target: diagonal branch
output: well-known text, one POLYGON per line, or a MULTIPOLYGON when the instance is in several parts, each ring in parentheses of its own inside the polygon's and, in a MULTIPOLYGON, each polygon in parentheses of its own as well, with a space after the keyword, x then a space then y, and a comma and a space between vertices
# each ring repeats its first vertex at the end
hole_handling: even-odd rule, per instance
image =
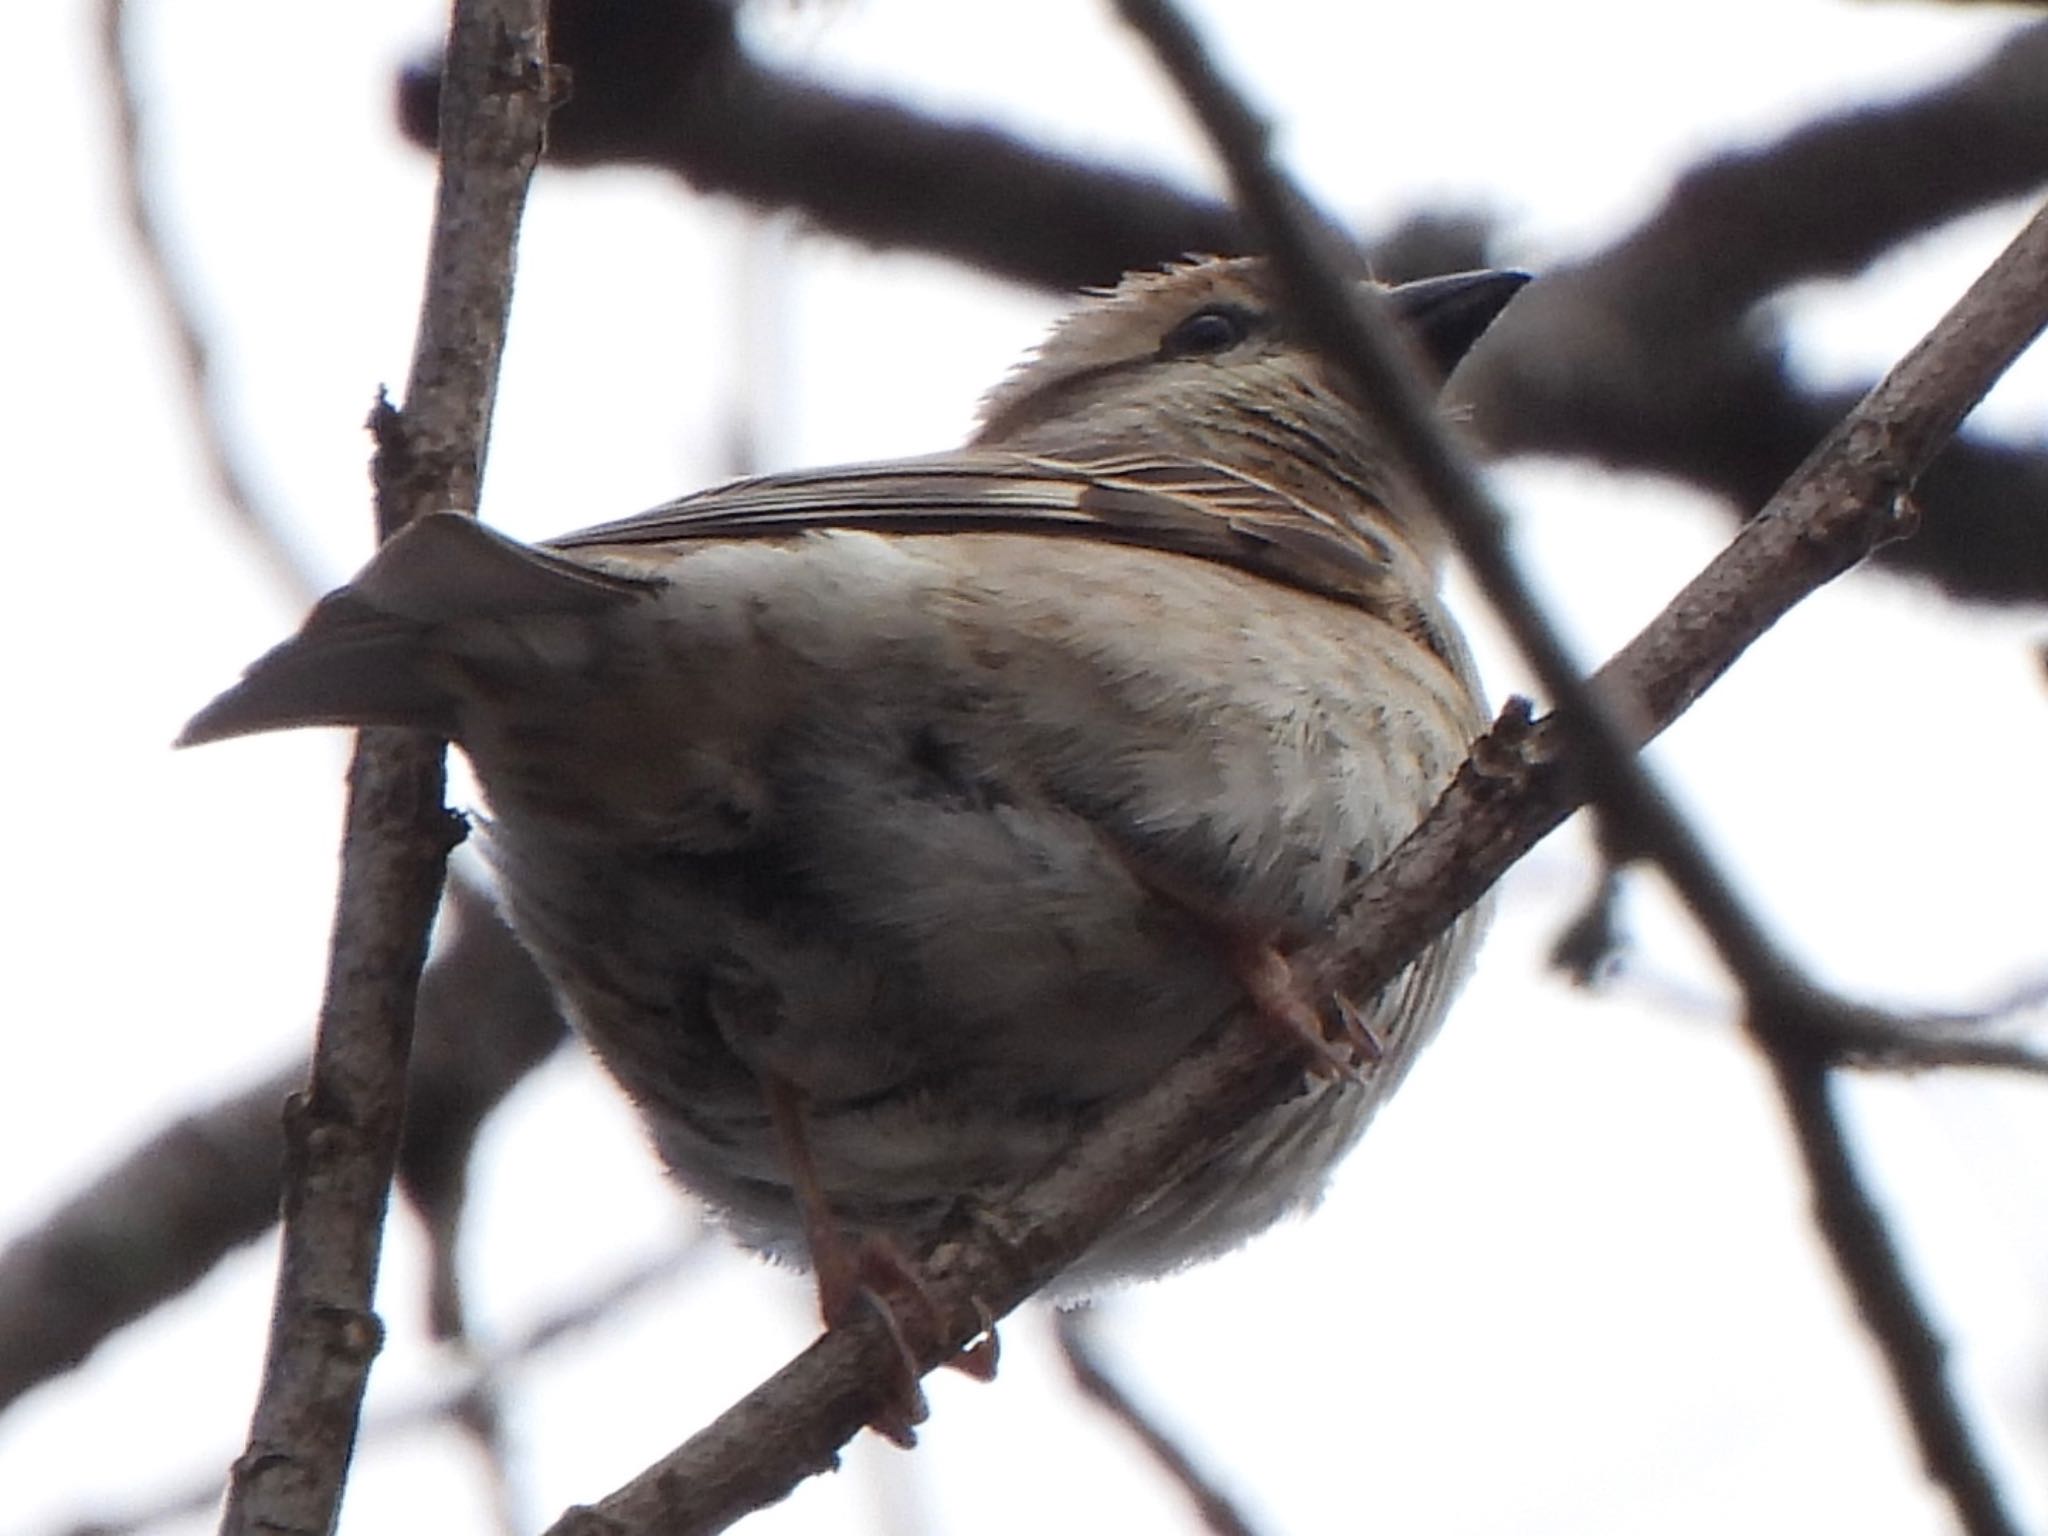
POLYGON ((301 1062, 158 1130, 41 1221, 0 1249, 0 1361, 0 1408, 42 1382, 77 1365, 111 1332, 187 1289, 207 1273, 225 1252, 264 1233, 276 1219, 282 1139, 279 1108, 307 1075, 301 1062))
MULTIPOLYGON (((433 1425, 463 1425, 479 1403, 491 1404, 503 1386, 536 1359, 610 1321, 647 1292, 677 1283, 715 1248, 714 1230, 699 1224, 666 1249, 633 1260, 590 1289, 557 1302, 508 1337, 486 1349, 471 1351, 460 1363, 450 1384, 433 1388, 412 1401, 367 1415, 360 1431, 365 1444, 400 1442, 433 1425)), ((51 1535, 136 1536, 178 1520, 203 1516, 220 1501, 218 1475, 185 1479, 152 1497, 123 1507, 85 1510, 50 1528, 51 1535)))
MULTIPOLYGON (((1181 1062, 1150 1091, 1107 1116, 1061 1160, 994 1209, 977 1213, 924 1263, 923 1274, 937 1324, 934 1337, 909 1341, 925 1368, 949 1356, 1088 1247, 1133 1200, 1165 1180, 1190 1149, 1300 1088, 1299 1070, 1256 1031, 1227 1030, 1181 1062)), ((1895 401, 1876 396, 1855 414, 1791 497, 1751 523, 1596 679, 1601 695, 1633 701, 1632 723, 1645 738, 1661 730, 1728 668, 1747 645, 1805 596, 1855 563, 1895 528, 1891 493, 1923 460, 1875 468, 1856 457, 1895 401)), ((551 1536, 684 1536, 720 1530, 826 1467, 896 1383, 898 1345, 876 1318, 832 1330, 706 1429, 595 1506, 568 1511, 551 1536)), ((1560 721, 1532 724, 1523 705, 1510 711, 1483 741, 1422 826, 1365 882, 1328 954, 1323 978, 1353 996, 1387 985, 1447 925, 1587 797, 1560 721)), ((1958 417, 1983 381, 1930 367, 1915 372, 1914 400, 1928 422, 1958 417)), ((1915 355, 1927 361, 1976 340, 1986 323, 1985 305, 1959 306, 1915 355)), ((1994 314, 2032 286, 2007 263, 1986 280, 1994 314)), ((1933 451, 1931 433, 1914 444, 1915 455, 1933 451)))
MULTIPOLYGON (((1826 1091, 1836 1040, 1812 1024, 1845 1011, 1802 978, 1737 896, 1705 846, 1634 755, 1643 735, 1633 698, 1583 679, 1512 557, 1499 509, 1406 368, 1394 328, 1356 283, 1356 256, 1307 205, 1269 158, 1267 129, 1224 80, 1169 0, 1118 0, 1122 15, 1149 40, 1209 131, 1295 300, 1334 362, 1388 432, 1394 456, 1447 528, 1559 710, 1568 741, 1607 824, 1610 843, 1655 860, 1669 877, 1745 992, 1747 1032, 1769 1060, 1806 1164, 1820 1229, 1885 1359, 1914 1429, 1928 1473, 1945 1488, 1969 1530, 1982 1536, 2016 1536, 2016 1528, 1943 1371, 1943 1349, 1873 1201, 1858 1177, 1826 1091)), ((1971 406, 2048 324, 2048 211, 2044 209, 1951 312, 1939 335, 1922 342, 1815 453, 1757 519, 1764 524, 1806 504, 1822 519, 1840 508, 1873 543, 1908 531, 1917 517, 1907 498, 1919 475, 1971 406)))
POLYGON ((1054 1320, 1057 1342, 1064 1361, 1078 1389, 1133 1437, 1164 1475, 1188 1498, 1209 1536, 1257 1536, 1250 1521, 1196 1459, 1128 1393, 1103 1357, 1096 1309, 1083 1307, 1059 1311, 1054 1320))
MULTIPOLYGON (((359 741, 352 769, 330 969, 308 1090, 288 1112, 282 1256, 266 1364, 246 1450, 234 1465, 221 1529, 226 1536, 263 1531, 331 1531, 352 1451, 369 1364, 380 1344, 380 1326, 370 1310, 383 1217, 398 1143, 415 996, 448 851, 460 833, 442 803, 442 744, 409 733, 369 732, 359 741)), ((379 534, 386 538, 425 509, 476 506, 510 295, 516 231, 531 170, 539 155, 549 95, 540 0, 457 0, 451 31, 439 193, 421 321, 402 414, 381 401, 376 415, 379 534)))

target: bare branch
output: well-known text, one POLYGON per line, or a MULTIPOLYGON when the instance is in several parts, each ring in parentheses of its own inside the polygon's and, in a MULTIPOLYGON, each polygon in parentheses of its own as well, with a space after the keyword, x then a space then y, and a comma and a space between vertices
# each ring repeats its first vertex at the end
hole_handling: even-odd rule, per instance
POLYGON ((1982 207, 2034 192, 2048 176, 2048 118, 2042 111, 2048 55, 2048 25, 2020 31, 1982 64, 1944 86, 1885 105, 1866 107, 1802 127, 1763 148, 1727 154, 1680 174, 1659 211, 1611 255, 1628 273, 1628 300, 1669 313, 1732 323, 1764 299, 1799 281, 1855 274, 1910 235, 1982 207))
MULTIPOLYGON (((611 0, 555 0, 550 45, 576 86, 551 126, 549 161, 566 167, 634 163, 668 170, 697 190, 800 213, 826 230, 870 245, 917 248, 1031 285, 1068 292, 1194 252, 1243 252, 1245 232, 1228 205, 1145 177, 1046 151, 997 130, 914 112, 894 103, 802 81, 750 60, 734 32, 733 7, 720 0, 674 0, 658 8, 611 0)), ((1710 278, 1725 307, 1738 310, 1799 277, 1854 270, 1909 235, 1963 211, 2027 192, 2048 176, 2047 26, 2023 32, 1979 69, 1943 89, 1804 128, 1766 149, 1713 162, 1682 177, 1667 215, 1645 236, 1684 243, 1687 259, 1669 270, 1695 272, 1696 241, 1710 237, 1723 265, 1710 278), (1888 167, 1881 186, 1866 175, 1873 163, 1888 167)), ((406 69, 396 89, 400 128, 419 145, 434 144, 439 66, 433 62, 406 69)))
POLYGON ((1617 966, 1626 947, 1620 921, 1621 871, 1602 853, 1597 884, 1580 909, 1552 941, 1547 964, 1567 976, 1577 987, 1592 988, 1617 966))
MULTIPOLYGON (((1762 503, 1857 399, 1854 393, 1806 394, 1788 378, 1774 328, 1758 323, 1755 306, 1797 280, 1853 272, 1905 238, 1974 207, 2035 191, 2048 177, 2048 23, 2019 32, 1979 68, 1923 95, 1808 126, 1756 151, 1722 157, 1684 173, 1653 217, 1623 240, 1578 265, 1554 268, 1504 316, 1497 338, 1459 381, 1482 437, 1499 453, 1582 453, 1614 467, 1675 475, 1723 497, 1741 514, 1762 503)), ((2048 458, 2039 451, 1966 440, 1947 447, 1920 486, 1931 516, 1922 537, 1883 549, 1882 563, 1929 577, 1957 596, 2005 602, 2048 598, 2048 458)))
MULTIPOLYGON (((1395 330, 1356 282, 1356 259, 1269 160, 1266 126, 1241 102, 1168 0, 1119 0, 1119 10, 1150 42, 1210 132, 1299 307, 1389 436, 1395 456, 1441 519, 1557 706, 1614 844, 1653 859, 1663 868, 1746 992, 1750 1035, 1770 1059, 1812 1180, 1820 1228, 1891 1369, 1930 1475, 1945 1487, 1971 1532, 1999 1536, 2017 1531, 1942 1371, 1942 1348, 1834 1125, 1824 1079, 1834 1045, 1801 1028, 1817 1014, 1836 1011, 1796 972, 1734 893, 1695 831, 1676 811, 1634 755, 1644 733, 1634 699, 1583 680, 1512 558, 1500 509, 1435 417, 1433 405, 1405 368, 1395 330)), ((1910 525, 1904 498, 1976 400, 2048 323, 2048 210, 2044 210, 1951 312, 1814 455, 1757 520, 1761 524, 1797 506, 1860 524, 1873 544, 1910 525)))
MULTIPOLYGON (((234 1466, 221 1530, 234 1536, 266 1530, 331 1530, 353 1445, 367 1368, 381 1340, 371 1303, 383 1214, 397 1149, 417 984, 455 824, 442 805, 442 747, 408 732, 369 732, 359 742, 352 770, 330 972, 308 1089, 288 1119, 283 1248, 269 1348, 247 1448, 234 1466)), ((517 226, 531 169, 539 155, 549 95, 540 0, 457 0, 451 29, 440 185, 422 316, 402 414, 380 403, 376 473, 381 538, 427 509, 475 506, 509 303, 517 226)))
POLYGON ((224 507, 284 589, 309 602, 324 586, 300 553, 288 531, 288 520, 265 501, 231 445, 217 397, 213 349, 198 318, 198 301, 172 257, 158 215, 158 199, 150 186, 146 151, 147 133, 141 97, 130 67, 129 11, 126 0, 103 0, 100 9, 101 62, 115 119, 114 161, 124 216, 148 285, 169 332, 182 372, 187 417, 224 507))
POLYGON ((1847 1003, 1809 989, 1805 996, 1780 1002, 1781 1009, 1803 1009, 1803 1013, 1779 1024, 1787 1032, 1815 1039, 1835 1065, 1875 1070, 1918 1070, 1936 1067, 1968 1067, 2048 1077, 2048 1052, 1998 1027, 1995 1011, 1968 1014, 1898 1013, 1847 1003))
MULTIPOLYGON (((1585 454, 1615 468, 1671 474, 1722 496, 1740 516, 1763 503, 1859 398, 1854 392, 1804 393, 1789 379, 1773 328, 1757 323, 1755 306, 1799 279, 1852 273, 1908 237, 1973 208, 2036 191, 2048 177, 2048 23, 2021 30, 1980 67, 1923 94, 1806 127, 1757 150, 1718 158, 1681 174, 1661 208, 1635 232, 1579 265, 1553 269, 1504 316, 1497 337, 1458 382, 1480 434, 1496 452, 1585 454)), ((1967 440, 1948 444, 1918 486, 1930 515, 1920 536, 1879 550, 1881 563, 1930 578, 1954 596, 2004 602, 2048 599, 2048 456, 2037 450, 1967 440)))
MULTIPOLYGON (((1155 177, 1101 169, 1037 150, 996 129, 937 120, 884 101, 820 87, 760 66, 746 56, 733 31, 733 8, 719 0, 669 0, 653 6, 614 0, 557 0, 551 8, 550 49, 573 77, 573 89, 550 129, 549 159, 567 165, 630 163, 667 168, 700 192, 728 195, 766 208, 796 207, 818 226, 877 247, 909 245, 1061 291, 1114 282, 1125 272, 1195 250, 1229 253, 1242 249, 1242 233, 1228 205, 1176 190, 1155 177)), ((417 143, 432 144, 437 119, 438 65, 407 70, 397 94, 401 126, 417 143)))
MULTIPOLYGON (((2026 1075, 2048 1075, 2048 1053, 2040 1043, 2042 1031, 2023 1016, 2042 1003, 2042 983, 2030 983, 2012 989, 1989 1005, 1965 1011, 1891 1011, 1864 1007, 1817 994, 1808 1001, 1818 1003, 1794 1028, 1824 1044, 1834 1064, 1863 1070, 1909 1072, 1946 1067, 1968 1067, 2011 1071, 2026 1075)), ((1618 960, 1588 983, 1611 993, 1622 992, 1669 1015, 1726 1022, 1728 1012, 1720 999, 1690 982, 1618 960)))
POLYGON ((1064 1360, 1079 1389, 1125 1429, 1192 1503, 1205 1528, 1215 1536, 1254 1536, 1254 1527, 1197 1462, 1129 1396, 1102 1357, 1098 1342, 1095 1309, 1079 1308, 1058 1312, 1055 1321, 1056 1335, 1064 1360))
MULTIPOLYGON (((457 1385, 412 1403, 390 1407, 364 1420, 361 1437, 366 1445, 396 1439, 424 1427, 466 1420, 479 1399, 493 1400, 508 1379, 540 1355, 599 1326, 648 1291, 686 1277, 714 1248, 714 1230, 707 1225, 696 1225, 671 1247, 627 1264, 595 1288, 559 1304, 497 1346, 473 1355, 457 1385)), ((186 1485, 123 1511, 88 1514, 59 1527, 64 1536, 119 1536, 208 1512, 221 1497, 218 1473, 191 1479, 186 1485)), ((500 1520, 510 1530, 514 1522, 500 1520)))

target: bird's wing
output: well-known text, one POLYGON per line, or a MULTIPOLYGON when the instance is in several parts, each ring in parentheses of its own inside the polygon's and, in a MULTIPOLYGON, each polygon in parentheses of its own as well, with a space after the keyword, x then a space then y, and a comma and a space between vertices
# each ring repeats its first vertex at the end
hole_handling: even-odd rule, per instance
POLYGON ((698 540, 788 537, 815 530, 856 529, 900 534, 1007 533, 1094 539, 1211 560, 1386 615, 1404 589, 1385 544, 1278 489, 1208 463, 1136 456, 1070 461, 985 450, 762 476, 711 488, 638 515, 550 540, 550 548, 565 551, 698 540))

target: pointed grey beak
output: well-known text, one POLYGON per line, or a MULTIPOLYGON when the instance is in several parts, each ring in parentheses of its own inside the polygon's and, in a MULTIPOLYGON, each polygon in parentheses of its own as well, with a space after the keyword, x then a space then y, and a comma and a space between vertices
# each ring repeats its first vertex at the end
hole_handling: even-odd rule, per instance
POLYGON ((1389 303, 1438 370, 1439 377, 1447 376, 1531 276, 1515 270, 1482 270, 1423 279, 1393 288, 1387 295, 1389 303))

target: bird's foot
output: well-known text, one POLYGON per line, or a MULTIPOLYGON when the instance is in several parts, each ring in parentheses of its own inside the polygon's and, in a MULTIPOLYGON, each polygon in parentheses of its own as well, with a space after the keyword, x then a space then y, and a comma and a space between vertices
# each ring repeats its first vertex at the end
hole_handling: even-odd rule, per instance
MULTIPOLYGON (((834 1228, 826 1237, 813 1233, 813 1259, 823 1317, 827 1327, 845 1326, 866 1306, 879 1316, 895 1347, 897 1375, 886 1398, 869 1419, 870 1427, 906 1450, 915 1444, 915 1425, 928 1418, 929 1408, 921 1388, 920 1353, 913 1340, 939 1338, 945 1329, 943 1315, 916 1266, 892 1240, 871 1235, 850 1241, 834 1228)), ((986 1306, 976 1301, 984 1324, 978 1336, 944 1364, 982 1382, 994 1380, 1000 1351, 993 1317, 986 1306)))
POLYGON ((1324 1080, 1361 1080, 1361 1067, 1379 1060, 1385 1049, 1355 1004, 1339 993, 1331 1002, 1329 1023, 1306 991, 1286 957, 1268 939, 1228 935, 1225 946, 1232 971, 1252 1003, 1255 1016, 1266 1027, 1305 1050, 1310 1071, 1324 1080))

